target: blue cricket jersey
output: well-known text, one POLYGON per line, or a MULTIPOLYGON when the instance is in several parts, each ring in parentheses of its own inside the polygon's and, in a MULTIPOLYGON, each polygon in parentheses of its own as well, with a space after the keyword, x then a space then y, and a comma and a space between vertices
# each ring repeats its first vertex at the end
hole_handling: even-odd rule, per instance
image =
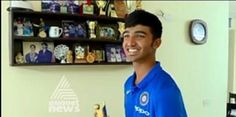
POLYGON ((157 62, 155 66, 149 72, 139 84, 135 85, 136 74, 135 73, 131 76, 128 79, 125 84, 125 113, 126 117, 187 117, 187 114, 184 105, 180 90, 179 89, 175 82, 168 73, 165 72, 161 67, 159 62, 157 62))

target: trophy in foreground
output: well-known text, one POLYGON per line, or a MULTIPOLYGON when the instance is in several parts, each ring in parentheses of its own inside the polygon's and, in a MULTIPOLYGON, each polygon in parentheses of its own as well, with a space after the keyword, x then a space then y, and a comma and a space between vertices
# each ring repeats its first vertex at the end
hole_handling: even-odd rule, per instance
POLYGON ((108 117, 106 109, 106 105, 104 103, 102 106, 99 104, 95 104, 94 107, 95 110, 94 117, 108 117))

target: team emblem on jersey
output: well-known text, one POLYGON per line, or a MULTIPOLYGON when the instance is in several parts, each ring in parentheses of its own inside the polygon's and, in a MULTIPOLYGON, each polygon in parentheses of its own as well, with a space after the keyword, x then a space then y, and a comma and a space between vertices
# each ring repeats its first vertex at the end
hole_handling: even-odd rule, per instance
POLYGON ((149 93, 145 91, 146 92, 142 92, 140 96, 140 104, 143 106, 147 105, 149 101, 149 93))

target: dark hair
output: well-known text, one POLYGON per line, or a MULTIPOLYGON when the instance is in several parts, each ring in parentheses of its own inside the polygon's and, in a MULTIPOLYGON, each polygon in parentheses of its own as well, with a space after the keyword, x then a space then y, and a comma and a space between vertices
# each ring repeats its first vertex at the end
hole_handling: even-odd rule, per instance
POLYGON ((31 43, 30 48, 34 47, 35 48, 37 47, 33 44, 32 45, 31 43))
POLYGON ((155 17, 155 15, 144 10, 136 10, 131 13, 130 13, 126 19, 125 24, 125 28, 129 27, 133 27, 139 24, 146 26, 148 26, 150 29, 154 39, 159 38, 161 37, 162 33, 162 25, 160 21, 156 15, 155 17))
POLYGON ((43 45, 48 46, 47 43, 43 42, 40 44, 43 45))

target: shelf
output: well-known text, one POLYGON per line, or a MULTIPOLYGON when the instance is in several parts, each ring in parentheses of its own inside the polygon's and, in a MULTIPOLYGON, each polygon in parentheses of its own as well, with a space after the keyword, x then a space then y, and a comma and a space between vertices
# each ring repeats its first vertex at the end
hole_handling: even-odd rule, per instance
POLYGON ((129 62, 102 62, 98 63, 71 63, 73 64, 69 63, 63 63, 65 64, 59 63, 40 63, 40 64, 38 63, 36 64, 37 63, 33 64, 24 63, 22 64, 12 64, 12 66, 48 66, 49 65, 60 66, 75 65, 130 65, 133 63, 129 62))
POLYGON ((124 22, 125 20, 124 18, 120 18, 110 17, 105 16, 89 15, 83 15, 77 14, 61 13, 57 13, 47 12, 31 11, 12 11, 13 14, 16 14, 20 16, 22 15, 25 16, 31 16, 29 17, 41 15, 43 17, 50 16, 51 18, 51 16, 55 18, 57 17, 58 18, 71 18, 75 19, 78 18, 83 19, 98 20, 115 21, 119 21, 124 22))
POLYGON ((107 39, 103 38, 97 39, 99 38, 94 39, 82 38, 46 38, 34 37, 18 36, 14 36, 13 39, 15 40, 29 42, 73 42, 71 41, 76 42, 101 42, 108 43, 121 44, 122 42, 121 40, 107 39))
POLYGON ((10 11, 10 37, 10 66, 54 66, 77 65, 129 65, 132 63, 127 61, 126 63, 127 59, 122 48, 122 39, 120 39, 119 30, 120 22, 124 23, 125 19, 123 18, 117 18, 104 16, 72 14, 64 13, 41 12, 35 11, 10 11), (51 38, 47 35, 51 34, 48 28, 53 27, 59 27, 68 31, 63 31, 63 34, 58 38, 51 38), (48 27, 44 30, 48 37, 44 38, 38 37, 41 28, 36 26, 42 23, 43 18, 43 22, 48 27), (74 37, 76 33, 81 33, 76 26, 80 26, 78 24, 82 25, 86 33, 86 37, 74 37), (61 57, 66 57, 71 63, 61 64, 58 56, 61 55, 61 57), (89 39, 88 36, 90 32, 94 32, 96 38, 89 39), (41 48, 47 48, 49 57, 46 57, 41 48), (94 21, 96 28, 91 31, 91 22, 88 21, 94 21), (67 49, 64 53, 59 47, 63 45, 67 49), (33 36, 15 36, 18 35, 22 35, 25 33, 33 36), (37 63, 26 63, 26 61, 37 61, 37 63), (76 63, 81 60, 85 60, 83 61, 88 63, 76 63), (65 26, 64 22, 67 22, 67 29, 65 26), (15 60, 15 57, 19 57, 19 59, 15 60), (122 62, 112 62, 115 61, 119 61, 122 60, 122 62), (102 60, 102 62, 98 62, 98 60, 102 60), (67 37, 65 39, 65 33, 67 37), (94 63, 89 63, 88 61, 92 62, 94 63), (69 52, 70 54, 66 53, 69 52))

